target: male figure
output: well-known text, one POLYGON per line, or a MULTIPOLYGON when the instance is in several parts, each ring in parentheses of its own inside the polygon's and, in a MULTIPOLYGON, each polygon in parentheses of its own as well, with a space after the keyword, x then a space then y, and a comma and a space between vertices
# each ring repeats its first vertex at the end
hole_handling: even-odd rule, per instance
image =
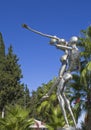
POLYGON ((68 127, 69 125, 66 113, 65 106, 66 105, 69 111, 75 126, 76 128, 76 123, 73 113, 71 109, 69 100, 66 97, 64 91, 66 87, 66 83, 71 79, 72 79, 72 74, 70 73, 80 68, 79 52, 78 47, 77 49, 76 43, 78 42, 78 38, 74 36, 70 39, 70 41, 68 44, 64 39, 60 39, 60 41, 52 39, 50 43, 50 44, 55 46, 59 49, 64 50, 65 54, 61 57, 62 66, 60 70, 58 79, 56 81, 46 95, 42 97, 42 100, 45 99, 50 96, 50 95, 55 87, 57 87, 57 97, 62 111, 65 121, 68 127))

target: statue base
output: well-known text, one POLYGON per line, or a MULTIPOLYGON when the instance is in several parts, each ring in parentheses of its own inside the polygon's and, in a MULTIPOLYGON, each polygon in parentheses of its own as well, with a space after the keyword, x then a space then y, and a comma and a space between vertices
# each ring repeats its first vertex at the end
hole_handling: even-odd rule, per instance
POLYGON ((77 128, 69 126, 70 127, 64 128, 59 128, 56 130, 79 130, 77 128))

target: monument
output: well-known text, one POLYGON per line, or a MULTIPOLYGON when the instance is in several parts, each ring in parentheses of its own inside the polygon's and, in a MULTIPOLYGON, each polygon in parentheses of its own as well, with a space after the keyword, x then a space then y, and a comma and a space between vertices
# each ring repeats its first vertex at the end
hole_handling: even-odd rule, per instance
POLYGON ((56 48, 64 51, 64 55, 61 57, 61 61, 62 65, 59 71, 59 73, 58 77, 51 88, 50 89, 47 94, 43 96, 41 100, 43 100, 49 97, 56 86, 57 88, 57 92, 56 92, 60 107, 62 111, 63 117, 64 115, 65 123, 66 123, 65 127, 60 129, 61 130, 77 130, 77 126, 74 115, 71 108, 70 103, 70 102, 66 96, 65 94, 65 90, 66 90, 68 81, 72 79, 72 72, 80 69, 80 55, 79 50, 76 45, 77 45, 78 41, 78 37, 74 36, 68 41, 64 40, 66 39, 61 39, 56 36, 54 36, 46 34, 43 33, 35 30, 31 28, 25 24, 23 24, 23 27, 29 30, 42 36, 43 36, 47 37, 51 39, 50 41, 50 45, 55 46, 56 48), (74 123, 74 127, 72 127, 70 126, 68 121, 66 111, 65 106, 65 104, 68 109, 74 123))

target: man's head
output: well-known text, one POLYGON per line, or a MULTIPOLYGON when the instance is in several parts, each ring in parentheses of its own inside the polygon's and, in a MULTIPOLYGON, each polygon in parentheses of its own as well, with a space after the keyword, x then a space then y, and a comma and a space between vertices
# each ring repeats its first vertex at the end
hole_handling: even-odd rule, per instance
POLYGON ((71 38, 69 42, 70 45, 77 44, 78 42, 78 37, 74 36, 72 37, 71 38))

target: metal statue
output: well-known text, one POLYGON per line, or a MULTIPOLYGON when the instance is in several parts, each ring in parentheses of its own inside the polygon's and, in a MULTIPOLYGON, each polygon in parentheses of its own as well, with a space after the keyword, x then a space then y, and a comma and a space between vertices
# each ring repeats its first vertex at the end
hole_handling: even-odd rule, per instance
POLYGON ((69 123, 67 117, 65 106, 67 107, 69 111, 75 126, 76 128, 76 122, 70 105, 70 101, 68 99, 65 94, 66 86, 67 82, 72 79, 72 72, 80 69, 80 54, 78 49, 76 45, 78 41, 78 37, 74 36, 71 38, 69 42, 68 42, 63 39, 61 39, 55 36, 45 34, 35 30, 31 28, 25 24, 23 24, 23 28, 24 27, 29 30, 46 37, 51 38, 50 43, 50 45, 57 47, 56 48, 64 51, 64 55, 61 57, 61 61, 62 65, 60 69, 58 77, 51 88, 50 89, 47 94, 43 96, 41 100, 43 100, 49 97, 51 94, 55 87, 57 87, 57 92, 56 92, 59 103, 65 120, 67 126, 69 127, 69 123))
POLYGON ((76 123, 72 110, 70 105, 70 101, 68 99, 65 95, 66 85, 68 81, 72 79, 72 74, 71 72, 75 71, 80 69, 80 54, 78 49, 76 45, 78 41, 78 38, 75 36, 74 36, 69 40, 71 41, 67 42, 63 39, 60 39, 60 42, 56 40, 56 42, 52 41, 54 42, 51 41, 50 43, 55 46, 59 49, 64 50, 65 53, 61 58, 62 65, 59 72, 59 75, 55 82, 46 95, 42 97, 42 101, 43 100, 49 97, 55 87, 57 87, 57 96, 62 112, 66 123, 69 128, 69 123, 67 118, 65 106, 65 104, 68 109, 73 120, 75 126, 76 128, 76 123))

